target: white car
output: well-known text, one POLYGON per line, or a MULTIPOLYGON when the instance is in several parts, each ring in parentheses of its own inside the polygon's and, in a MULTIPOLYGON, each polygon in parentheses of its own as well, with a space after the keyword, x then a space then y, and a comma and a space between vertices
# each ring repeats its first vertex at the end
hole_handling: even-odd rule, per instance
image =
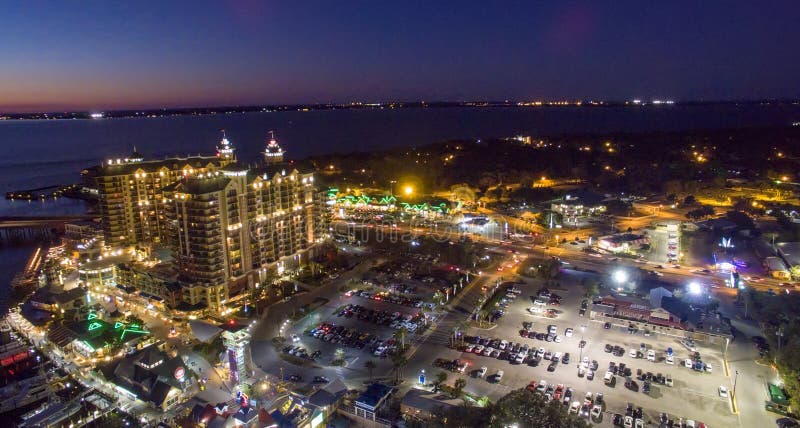
POLYGON ((591 415, 591 418, 596 419, 598 419, 600 416, 602 412, 601 406, 599 405, 594 405, 592 408, 590 415, 591 415))
POLYGON ((483 351, 485 347, 482 345, 476 345, 473 351, 476 354, 481 354, 483 351))
POLYGON ((656 355, 654 350, 649 350, 647 353, 647 360, 653 362, 655 362, 656 358, 656 355))
POLYGON ((467 353, 472 353, 475 347, 475 345, 471 345, 471 344, 466 347, 464 352, 467 353))
POLYGON ((633 418, 630 416, 625 416, 624 418, 624 422, 623 426, 626 428, 633 428, 633 418))
POLYGON ((665 363, 668 364, 673 365, 674 363, 674 357, 671 355, 667 355, 665 359, 665 363))
POLYGON ((498 371, 495 376, 496 382, 498 382, 499 383, 502 378, 504 374, 503 370, 498 370, 498 371))
POLYGON ((562 337, 558 335, 557 334, 554 338, 554 342, 559 343, 563 342, 562 341, 562 337))
POLYGON ((570 414, 578 414, 578 412, 581 406, 581 402, 576 400, 577 401, 573 401, 570 406, 569 411, 570 414))
POLYGON ((704 364, 704 368, 706 372, 711 373, 713 369, 712 365, 710 364, 704 364))
POLYGON ((723 398, 728 398, 728 391, 726 387, 724 386, 719 386, 718 391, 720 397, 723 398))
POLYGON ((573 328, 566 328, 565 332, 565 336, 568 337, 572 337, 574 332, 573 328))
POLYGON ((637 351, 635 349, 631 348, 629 352, 629 356, 633 358, 636 358, 637 354, 637 351))
POLYGON ((499 347, 500 350, 505 350, 508 344, 508 341, 504 340, 501 340, 501 341, 498 347, 499 347))
POLYGON ((641 419, 637 418, 635 421, 634 428, 644 428, 644 421, 641 419))
POLYGON ((693 367, 693 363, 691 359, 685 359, 684 364, 686 368, 691 368, 693 367))
POLYGON ((487 356, 491 355, 491 354, 494 350, 495 349, 491 347, 487 347, 482 351, 482 355, 487 356))
POLYGON ((487 373, 488 369, 486 366, 482 366, 478 372, 477 377, 482 378, 487 373))
POLYGON ((300 341, 300 337, 296 334, 293 334, 291 337, 293 342, 295 343, 300 341))
POLYGON ((557 327, 554 325, 549 325, 548 328, 548 333, 551 334, 557 334, 557 327))
POLYGON ((520 352, 517 356, 515 360, 517 364, 518 363, 521 364, 525 359, 527 356, 527 352, 520 352))

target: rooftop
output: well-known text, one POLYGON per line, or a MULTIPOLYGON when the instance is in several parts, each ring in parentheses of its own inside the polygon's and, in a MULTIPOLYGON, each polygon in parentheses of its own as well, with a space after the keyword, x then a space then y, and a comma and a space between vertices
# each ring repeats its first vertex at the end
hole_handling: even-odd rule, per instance
POLYGON ((437 393, 433 393, 429 391, 416 388, 411 388, 403 398, 401 404, 407 406, 427 412, 431 412, 438 408, 458 407, 461 403, 461 400, 451 398, 442 394, 437 393))
POLYGON ((800 265, 800 242, 783 242, 781 243, 777 243, 776 246, 779 255, 791 266, 800 265))

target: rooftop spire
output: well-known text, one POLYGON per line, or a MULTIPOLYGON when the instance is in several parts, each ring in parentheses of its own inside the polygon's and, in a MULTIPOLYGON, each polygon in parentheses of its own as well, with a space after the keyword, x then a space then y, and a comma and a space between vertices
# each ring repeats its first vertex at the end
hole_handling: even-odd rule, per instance
POLYGON ((222 129, 222 138, 220 144, 217 148, 217 156, 226 161, 234 161, 234 149, 231 143, 227 138, 226 133, 224 129, 222 129))
POLYGON ((283 162, 283 157, 284 153, 283 149, 279 146, 275 138, 274 134, 274 130, 269 130, 270 138, 267 145, 266 149, 264 153, 266 164, 272 164, 279 163, 283 162))

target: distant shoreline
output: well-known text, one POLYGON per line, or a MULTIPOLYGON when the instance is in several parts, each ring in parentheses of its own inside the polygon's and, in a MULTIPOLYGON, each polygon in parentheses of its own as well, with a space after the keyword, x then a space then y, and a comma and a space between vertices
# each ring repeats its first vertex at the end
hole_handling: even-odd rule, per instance
POLYGON ((98 120, 118 118, 153 118, 177 116, 221 115, 228 114, 264 112, 351 110, 414 109, 423 108, 511 108, 530 109, 553 108, 602 108, 606 107, 649 108, 668 108, 682 106, 745 105, 762 105, 766 106, 785 105, 800 105, 800 100, 792 99, 784 99, 768 100, 692 101, 648 100, 616 101, 594 101, 590 100, 552 101, 474 101, 457 102, 445 101, 434 102, 414 101, 410 102, 352 103, 337 103, 233 106, 189 107, 112 110, 106 111, 80 111, 17 113, 0 113, 0 121, 9 120, 98 120))

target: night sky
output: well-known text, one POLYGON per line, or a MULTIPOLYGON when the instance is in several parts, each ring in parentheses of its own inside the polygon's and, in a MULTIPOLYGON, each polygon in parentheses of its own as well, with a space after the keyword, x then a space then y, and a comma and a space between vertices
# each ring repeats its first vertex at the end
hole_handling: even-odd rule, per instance
POLYGON ((337 1, 302 2, 226 1, 61 1, 28 1, 0 4, 0 111, 26 111, 222 105, 405 100, 635 99, 716 100, 800 97, 800 4, 796 1, 539 1, 337 1))

